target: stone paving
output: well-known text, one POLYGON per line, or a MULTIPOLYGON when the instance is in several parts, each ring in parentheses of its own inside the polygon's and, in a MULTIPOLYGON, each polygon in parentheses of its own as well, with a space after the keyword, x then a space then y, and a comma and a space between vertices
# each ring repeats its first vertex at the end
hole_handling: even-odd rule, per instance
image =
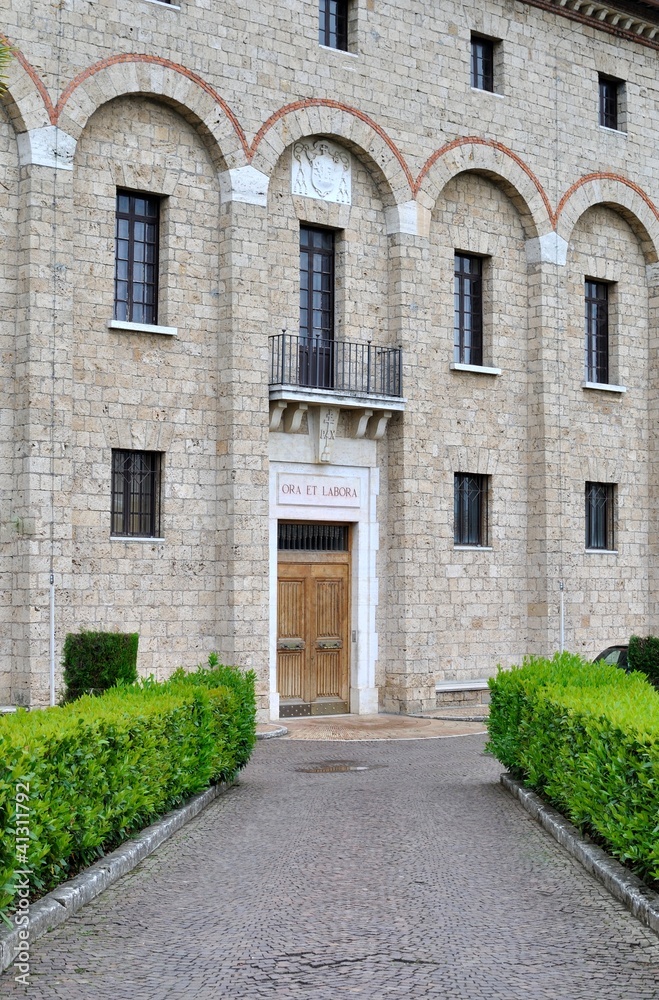
POLYGON ((27 988, 14 983, 11 969, 0 979, 0 996, 76 1000, 216 1000, 325 1000, 423 998, 466 1000, 656 1000, 659 996, 659 938, 639 924, 540 829, 498 783, 499 764, 482 754, 482 735, 446 739, 329 743, 281 739, 261 741, 239 787, 228 792, 129 875, 33 947, 31 981, 27 988))

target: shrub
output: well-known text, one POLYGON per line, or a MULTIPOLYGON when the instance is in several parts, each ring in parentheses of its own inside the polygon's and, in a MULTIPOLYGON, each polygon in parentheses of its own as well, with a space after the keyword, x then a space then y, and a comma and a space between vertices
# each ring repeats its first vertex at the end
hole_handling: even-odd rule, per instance
POLYGON ((188 677, 181 673, 161 685, 150 680, 130 688, 115 688, 98 697, 85 696, 63 707, 3 717, 0 721, 0 757, 4 765, 0 774, 0 908, 7 909, 16 893, 17 869, 28 869, 32 895, 49 890, 153 820, 211 784, 230 779, 246 764, 255 740, 254 676, 224 667, 201 669, 188 677))
POLYGON ((64 701, 68 702, 85 694, 97 694, 121 683, 130 684, 137 680, 137 666, 138 634, 84 631, 77 634, 69 633, 66 637, 63 650, 64 676, 66 687, 64 701))
POLYGON ((659 880, 659 695, 639 673, 627 674, 617 668, 603 663, 588 663, 571 654, 557 654, 552 660, 528 657, 520 667, 500 672, 490 683, 492 694, 488 749, 511 771, 551 802, 583 831, 591 834, 613 854, 647 880, 659 880))
POLYGON ((659 688, 659 638, 652 636, 644 637, 632 636, 629 641, 628 658, 629 669, 642 672, 655 687, 659 688))

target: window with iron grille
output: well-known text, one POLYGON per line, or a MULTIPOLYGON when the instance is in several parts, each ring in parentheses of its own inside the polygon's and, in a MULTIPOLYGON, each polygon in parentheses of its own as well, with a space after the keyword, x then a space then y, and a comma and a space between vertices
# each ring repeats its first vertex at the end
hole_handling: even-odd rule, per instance
POLYGON ((614 531, 614 522, 615 484, 587 482, 585 486, 586 549, 594 549, 613 550, 615 546, 614 531))
POLYGON ((620 99, 622 91, 622 81, 603 75, 599 75, 599 125, 617 131, 620 127, 620 99))
POLYGON ((607 384, 609 380, 609 285, 604 282, 585 279, 585 373, 586 381, 593 383, 607 384))
POLYGON ((483 260, 479 257, 455 252, 454 272, 454 362, 476 365, 483 365, 483 305, 482 282, 483 260))
POLYGON ((309 551, 326 552, 337 551, 344 552, 348 551, 349 531, 348 525, 304 522, 300 523, 294 523, 280 522, 278 526, 278 550, 283 551, 309 551))
POLYGON ((319 41, 321 45, 341 50, 348 50, 348 0, 319 0, 319 41))
POLYGON ((455 545, 488 546, 488 477, 484 475, 457 473, 454 476, 454 541, 455 545))
POLYGON ((112 450, 112 489, 111 532, 112 536, 160 537, 160 501, 161 453, 155 452, 120 450, 112 450))
POLYGON ((490 92, 494 92, 494 56, 495 42, 491 39, 471 35, 471 84, 473 88, 490 92))
POLYGON ((116 218, 115 297, 115 319, 131 322, 153 325, 157 324, 158 249, 160 198, 126 191, 117 191, 116 218))

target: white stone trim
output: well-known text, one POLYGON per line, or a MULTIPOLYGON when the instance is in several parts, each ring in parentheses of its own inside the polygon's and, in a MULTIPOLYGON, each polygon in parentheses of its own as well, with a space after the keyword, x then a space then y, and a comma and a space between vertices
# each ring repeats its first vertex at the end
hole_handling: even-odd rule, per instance
POLYGON ((129 332, 155 334, 173 337, 178 337, 178 329, 174 327, 137 323, 113 319, 107 322, 108 329, 119 330, 129 332))
POLYGON ((419 235, 418 214, 418 206, 417 201, 413 200, 405 203, 390 206, 385 209, 385 222, 387 235, 392 235, 405 234, 414 236, 419 235))
POLYGON ((327 52, 331 52, 343 56, 347 56, 353 58, 359 58, 359 53, 324 45, 319 43, 319 49, 327 52))
POLYGON ((495 367, 483 366, 453 362, 449 366, 450 370, 497 376, 502 375, 502 369, 495 367))
POLYGON ((164 0, 144 0, 144 2, 154 3, 162 7, 166 7, 173 10, 180 11, 181 7, 178 5, 169 3, 164 0))
POLYGON ((627 389, 624 386, 613 384, 598 383, 586 381, 582 383, 582 388, 588 390, 596 390, 621 394, 626 393, 627 389))
POLYGON ((224 171, 219 174, 221 201, 225 203, 236 202, 255 205, 263 207, 267 207, 269 176, 249 165, 238 168, 234 168, 224 171))
POLYGON ((488 690, 488 679, 477 679, 472 681, 465 680, 449 681, 444 681, 436 682, 435 689, 437 693, 467 691, 488 690))
POLYGON ((541 263, 550 263, 562 266, 566 266, 567 258, 568 242, 553 231, 536 238, 527 240, 525 245, 528 264, 541 263))
POLYGON ((73 170, 73 161, 77 143, 74 138, 54 124, 18 134, 17 138, 20 166, 45 166, 57 169, 73 170))
POLYGON ((122 535, 118 536, 110 535, 110 541, 132 542, 147 543, 163 543, 167 540, 163 537, 131 536, 124 536, 122 535))

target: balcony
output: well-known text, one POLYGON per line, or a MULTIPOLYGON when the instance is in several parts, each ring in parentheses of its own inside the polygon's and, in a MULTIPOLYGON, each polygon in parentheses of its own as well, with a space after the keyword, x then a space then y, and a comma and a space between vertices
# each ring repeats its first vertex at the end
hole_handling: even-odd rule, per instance
POLYGON ((270 337, 270 399, 295 401, 351 409, 369 407, 373 410, 403 411, 405 402, 402 395, 402 353, 400 348, 379 347, 368 343, 345 342, 305 338, 284 332, 270 337))

